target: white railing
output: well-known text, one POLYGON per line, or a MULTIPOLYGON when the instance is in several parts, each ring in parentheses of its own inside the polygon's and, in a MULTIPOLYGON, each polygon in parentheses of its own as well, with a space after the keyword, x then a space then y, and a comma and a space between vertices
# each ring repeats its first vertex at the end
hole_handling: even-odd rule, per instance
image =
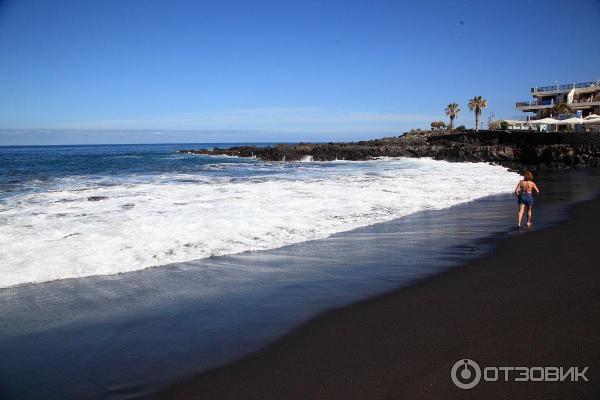
POLYGON ((577 104, 585 103, 600 102, 600 96, 596 96, 592 98, 577 99, 573 99, 572 103, 577 104))
POLYGON ((596 81, 592 81, 576 83, 564 84, 558 84, 549 86, 537 87, 531 88, 531 92, 552 92, 569 90, 577 88, 581 88, 598 87, 600 86, 600 80, 596 81))
POLYGON ((515 107, 521 107, 542 106, 551 106, 555 104, 554 100, 545 100, 541 101, 537 100, 533 100, 531 101, 517 102, 515 107))

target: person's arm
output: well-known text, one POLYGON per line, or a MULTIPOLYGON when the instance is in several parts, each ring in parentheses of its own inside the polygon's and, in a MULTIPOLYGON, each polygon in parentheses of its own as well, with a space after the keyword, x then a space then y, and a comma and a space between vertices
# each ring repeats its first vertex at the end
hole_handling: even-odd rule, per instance
POLYGON ((533 190, 537 196, 540 192, 540 191, 535 183, 532 182, 533 186, 533 190))
POLYGON ((516 196, 519 196, 520 192, 520 190, 521 180, 517 185, 514 192, 516 196))

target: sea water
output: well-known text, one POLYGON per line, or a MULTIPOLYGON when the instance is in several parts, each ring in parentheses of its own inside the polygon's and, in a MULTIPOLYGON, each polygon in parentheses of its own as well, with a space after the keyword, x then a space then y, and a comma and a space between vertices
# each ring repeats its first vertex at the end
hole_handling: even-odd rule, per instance
POLYGON ((453 163, 428 159, 392 158, 358 162, 340 160, 332 162, 266 162, 255 159, 182 154, 175 151, 182 148, 208 148, 227 145, 179 144, 175 145, 127 145, 0 147, 0 287, 88 276, 120 273, 210 257, 276 248, 290 244, 328 237, 333 234, 394 219, 427 209, 441 209, 489 195, 512 191, 520 176, 502 167, 481 163, 453 163))

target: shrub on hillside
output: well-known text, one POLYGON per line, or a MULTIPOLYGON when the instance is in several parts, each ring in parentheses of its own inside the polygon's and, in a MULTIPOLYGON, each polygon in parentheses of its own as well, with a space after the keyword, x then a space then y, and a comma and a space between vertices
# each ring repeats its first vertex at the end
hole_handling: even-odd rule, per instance
POLYGON ((506 121, 502 120, 498 120, 490 122, 489 126, 489 130, 495 131, 500 130, 504 130, 508 129, 509 124, 506 121))
POLYGON ((446 124, 442 121, 435 121, 431 123, 431 126, 432 130, 444 129, 446 128, 446 124))

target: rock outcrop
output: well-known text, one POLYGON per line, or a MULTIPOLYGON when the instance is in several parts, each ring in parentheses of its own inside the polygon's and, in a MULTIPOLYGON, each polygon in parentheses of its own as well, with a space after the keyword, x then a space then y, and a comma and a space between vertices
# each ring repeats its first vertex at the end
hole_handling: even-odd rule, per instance
POLYGON ((443 135, 430 132, 409 133, 399 137, 391 137, 367 141, 343 143, 317 143, 281 144, 266 147, 252 146, 241 146, 224 149, 216 148, 209 150, 180 150, 181 153, 246 157, 254 157, 268 161, 296 161, 307 160, 322 161, 345 160, 367 160, 380 157, 427 157, 454 162, 487 162, 500 164, 513 169, 524 168, 562 168, 592 166, 600 166, 600 133, 576 133, 496 132, 486 131, 477 133, 471 132, 443 135))

